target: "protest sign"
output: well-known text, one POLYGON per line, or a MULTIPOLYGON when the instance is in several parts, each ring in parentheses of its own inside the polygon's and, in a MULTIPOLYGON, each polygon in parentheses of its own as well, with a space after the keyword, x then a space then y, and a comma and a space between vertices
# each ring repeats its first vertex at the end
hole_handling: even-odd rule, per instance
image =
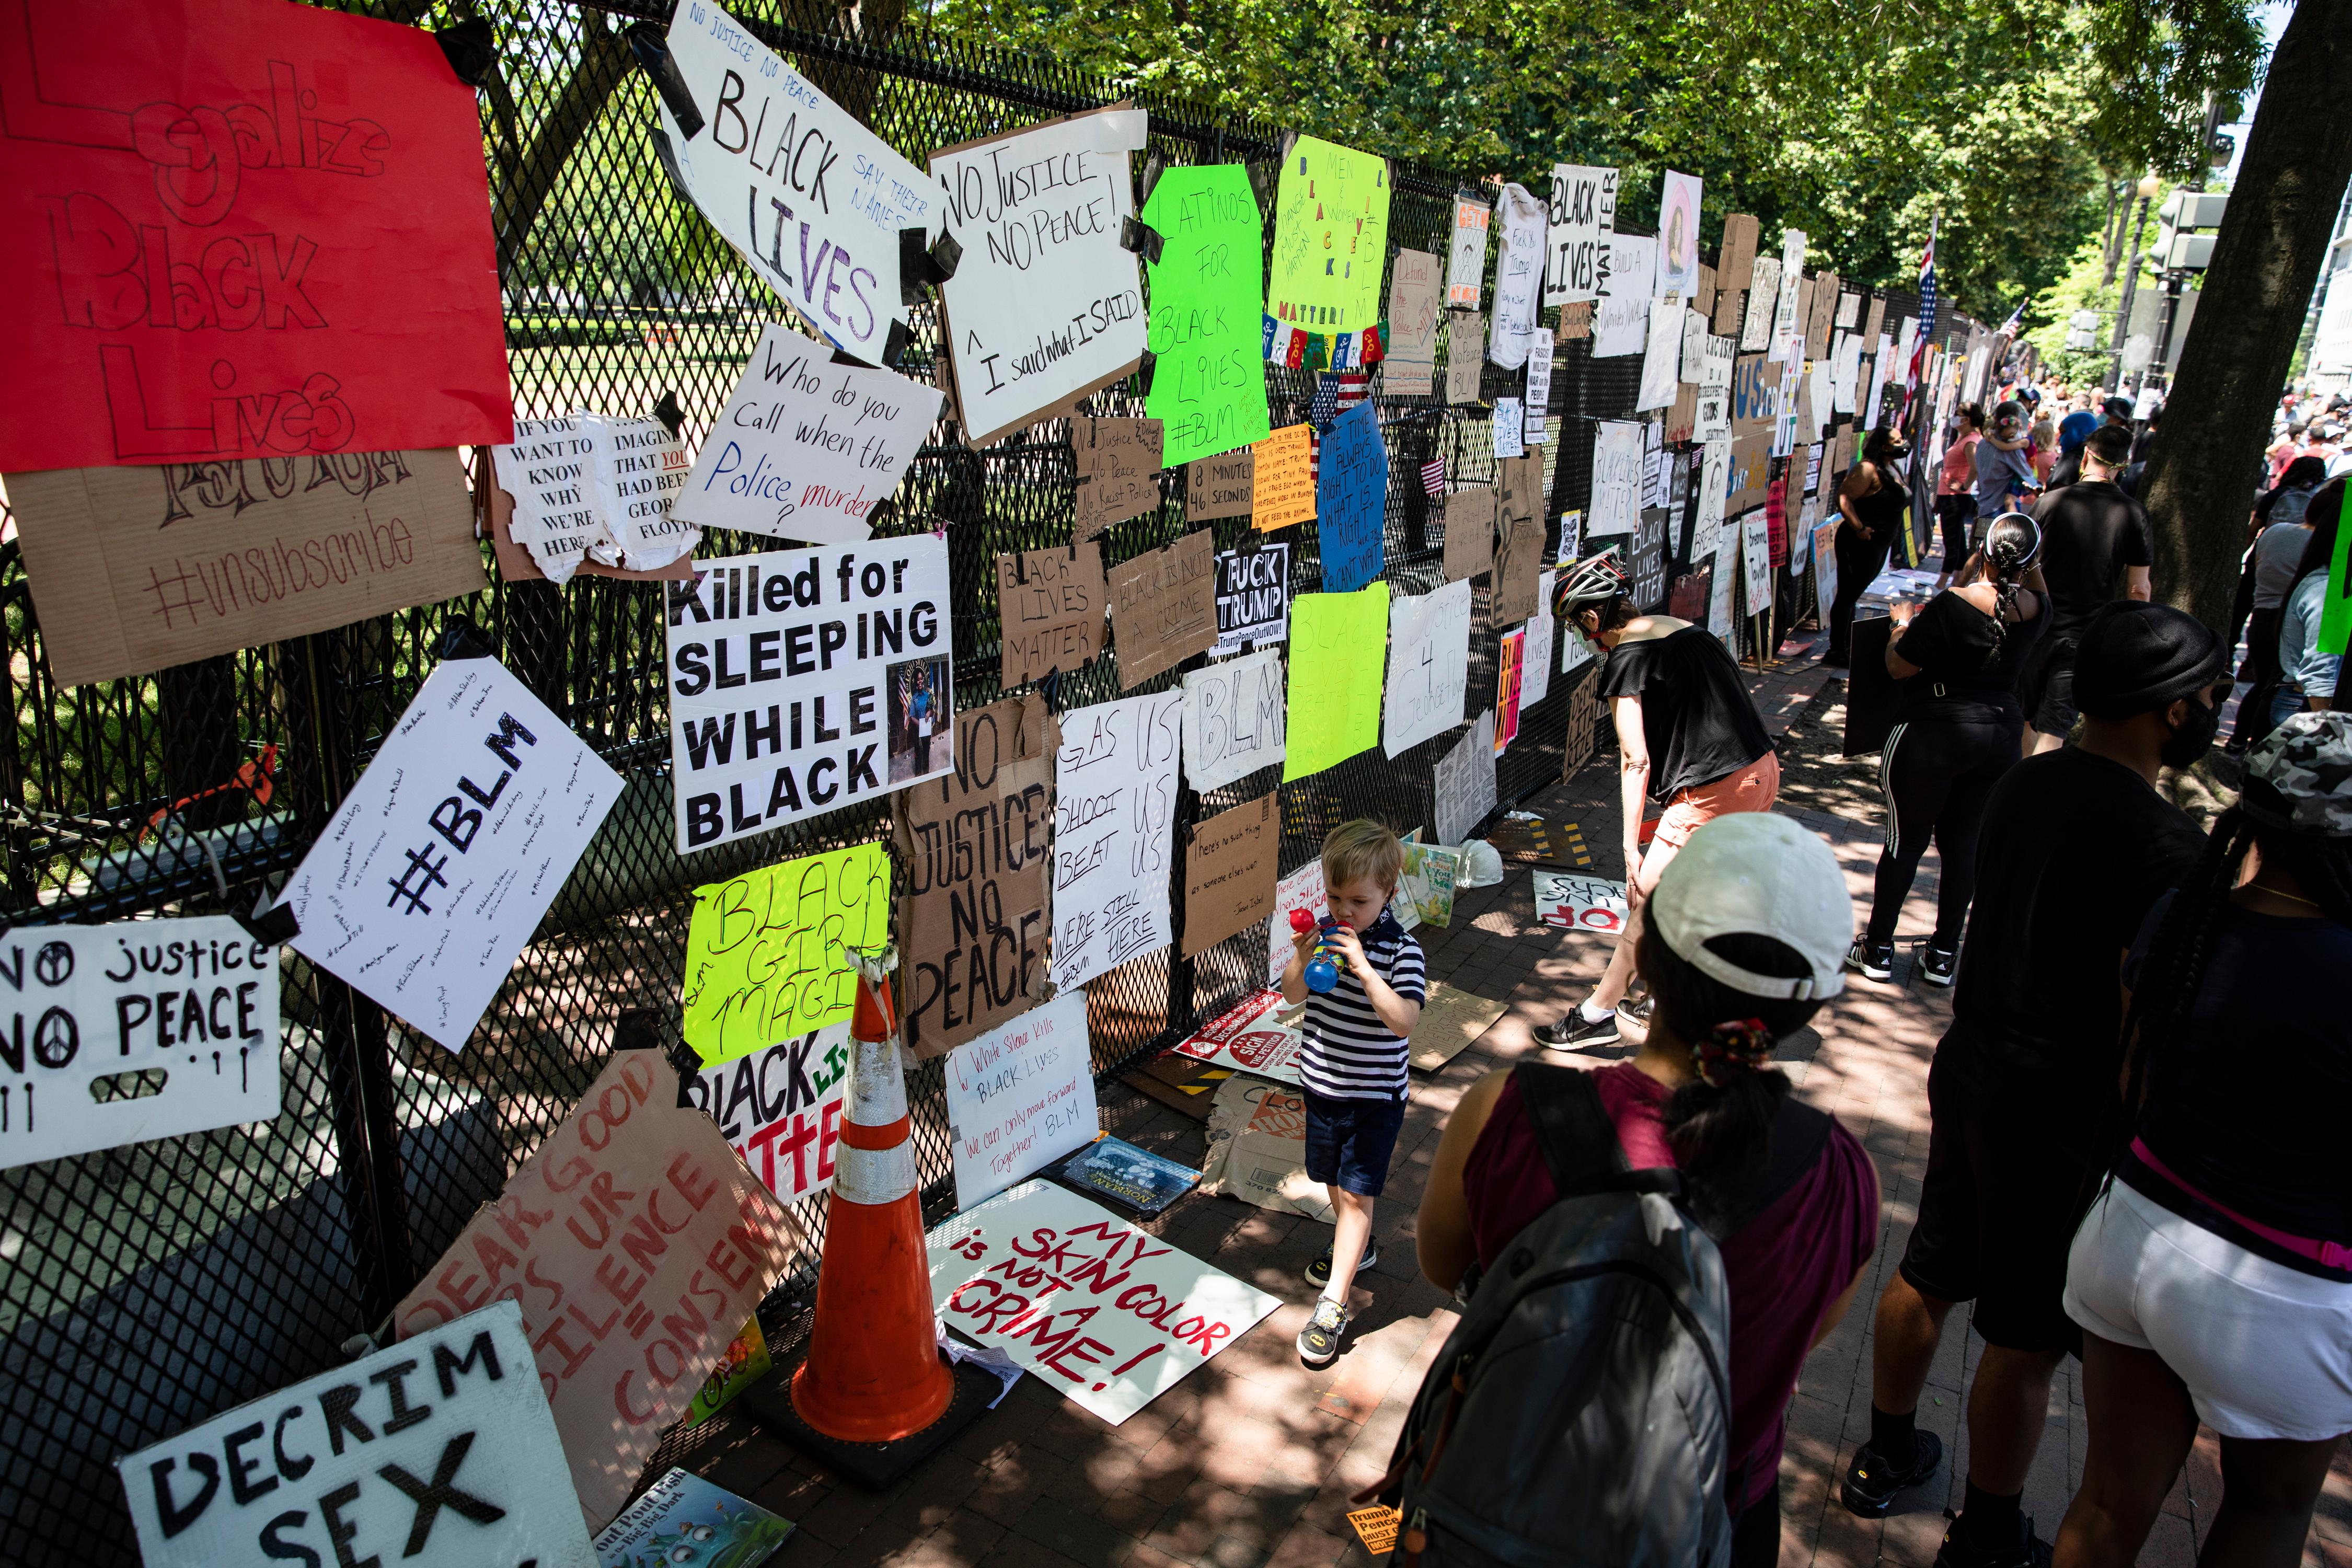
POLYGON ((830 543, 868 539, 872 507, 894 493, 910 460, 939 418, 942 401, 938 390, 888 371, 837 361, 818 343, 787 326, 766 324, 731 395, 710 428, 673 509, 677 515, 706 528, 730 528, 787 540, 830 543))
MULTIPOLYGON (((832 343, 870 364, 889 360, 893 326, 903 328, 900 231, 938 229, 941 195, 922 172, 758 40, 719 5, 705 2, 677 6, 667 32, 669 53, 689 94, 709 122, 689 139, 664 104, 658 110, 670 167, 700 212, 763 281, 832 343)), ((966 243, 965 262, 979 247, 975 236, 966 243)))
POLYGON ((1538 869, 1532 872, 1534 906, 1541 923, 1574 930, 1615 934, 1622 931, 1628 906, 1623 884, 1562 871, 1538 869))
POLYGON ((1448 495, 1444 502, 1442 576, 1447 582, 1469 579, 1489 572, 1493 565, 1497 498, 1494 486, 1467 486, 1448 495))
POLYGON ((0 1056, 14 1081, 0 1081, 0 1169, 222 1127, 271 1121, 280 1110, 279 964, 274 944, 255 940, 229 916, 205 916, 99 925, 17 926, 0 938, 0 976, 12 986, 14 1011, 0 1022, 0 1056))
POLYGON ((1697 384, 1703 382, 1706 374, 1706 363, 1709 335, 1706 331, 1706 318, 1698 311, 1685 309, 1682 314, 1683 331, 1677 374, 1683 384, 1697 384))
POLYGON ((1390 759, 1465 721, 1474 593, 1467 580, 1458 580, 1423 595, 1398 595, 1390 601, 1388 669, 1382 700, 1382 746, 1390 759))
POLYGON ((1161 493, 1156 476, 1162 465, 1163 425, 1158 418, 1099 418, 1077 415, 1071 419, 1071 437, 1076 461, 1076 483, 1075 540, 1082 542, 1095 538, 1109 527, 1159 506, 1161 493))
POLYGON ((1811 309, 1804 324, 1805 355, 1819 360, 1826 354, 1840 298, 1841 279, 1836 272, 1822 272, 1814 279, 1811 309))
MULTIPOLYGON (((709 1117, 684 1103, 677 1071, 655 1050, 617 1050, 570 1114, 471 1221, 393 1312, 402 1342, 425 1335, 496 1300, 516 1300, 568 1463, 573 1494, 593 1530, 618 1512, 663 1435, 687 1409, 712 1367, 791 1258, 783 1210, 745 1167, 709 1117)), ((531 1511, 557 1511, 561 1493, 537 1498, 531 1511)))
POLYGON ((1739 329, 1739 347, 1744 353, 1766 350, 1771 342, 1771 330, 1781 282, 1781 262, 1776 258, 1759 255, 1752 263, 1746 311, 1739 329))
POLYGON ((1457 195, 1454 201, 1446 296, 1448 310, 1475 312, 1481 310, 1485 256, 1494 211, 1488 204, 1457 195))
POLYGON ((1699 484, 1693 517, 1693 541, 1688 560, 1695 568, 1712 556, 1717 545, 1725 519, 1728 489, 1732 443, 1727 437, 1708 440, 1703 444, 1699 484))
POLYGON ((1065 715, 1056 773, 1052 978, 1060 990, 1073 990, 1137 954, 1157 951, 1171 941, 1170 863, 1180 741, 1181 690, 1171 689, 1080 709, 1065 715))
POLYGON ((1538 521, 1542 516, 1544 506, 1541 454, 1527 454, 1517 458, 1502 459, 1497 466, 1496 497, 1500 520, 1538 521))
POLYGON ((1290 547, 1286 542, 1217 553, 1215 560, 1217 572, 1216 605, 1219 636, 1212 653, 1220 658, 1234 656, 1251 645, 1275 645, 1286 639, 1288 620, 1290 547))
POLYGON ((1285 751, 1284 667, 1278 651, 1269 648, 1186 674, 1182 680, 1182 743, 1184 773, 1197 793, 1218 788, 1282 761, 1285 751))
POLYGON ((12 363, 41 372, 9 376, 0 395, 0 472, 264 458, 286 469, 317 455, 401 452, 508 440, 512 412, 476 91, 457 78, 435 39, 415 28, 261 0, 92 0, 76 5, 11 11, 6 121, 0 124, 0 174, 26 226, 0 252, 0 289, 12 363))
MULTIPOLYGON (((527 546, 516 540, 511 528, 517 498, 494 459, 492 447, 478 447, 477 492, 501 581, 511 583, 551 580, 536 557, 549 549, 546 542, 527 546)), ((566 578, 582 575, 624 581, 691 581, 696 568, 686 552, 660 566, 641 571, 606 563, 586 551, 584 538, 570 561, 558 561, 558 572, 566 578)), ((564 468, 577 470, 583 459, 576 458, 544 468, 527 470, 522 483, 529 484, 534 476, 543 487, 564 468)), ((687 552, 699 540, 699 530, 695 525, 679 523, 680 531, 689 536, 687 552)), ((518 435, 550 421, 518 420, 518 435)))
POLYGON ((1474 727, 1438 762, 1434 773, 1433 819, 1438 843, 1459 847, 1497 805, 1497 781, 1495 763, 1496 723, 1493 710, 1483 712, 1474 727))
POLYGON ((463 477, 453 451, 424 450, 9 472, 5 483, 51 672, 61 688, 94 683, 292 637, 478 591, 486 585, 463 477))
POLYGON ((673 516, 672 502, 690 467, 683 448, 668 427, 652 418, 614 419, 594 413, 578 412, 561 417, 517 420, 514 441, 488 448, 508 514, 502 522, 507 537, 530 559, 539 575, 562 584, 589 563, 653 574, 690 553, 700 537, 697 525, 673 516))
POLYGON ((1268 984, 1277 984, 1295 950, 1294 940, 1297 933, 1291 929, 1290 917, 1294 910, 1305 910, 1319 923, 1326 914, 1328 894, 1319 858, 1312 860, 1277 881, 1274 911, 1268 921, 1269 956, 1268 984))
POLYGON ((958 1046, 948 1057, 943 1079, 959 1210, 968 1209, 1095 1139, 1100 1131, 1092 1071, 1086 995, 1074 990, 1014 1017, 992 1032, 958 1046))
POLYGON ((1131 215, 1130 154, 1146 142, 1147 116, 1144 110, 1114 106, 940 150, 929 159, 947 230, 963 247, 955 273, 940 286, 955 396, 970 447, 983 446, 1132 373, 1149 346, 1137 255, 1121 245, 1123 222, 1131 215))
POLYGON ((667 588, 667 645, 677 847, 681 853, 709 847, 845 806, 945 773, 953 763, 946 724, 952 709, 948 546, 943 535, 916 534, 808 552, 773 552, 703 560, 696 581, 667 588))
POLYGON ((1170 546, 1129 559, 1111 569, 1108 584, 1113 629, 1116 637, 1121 689, 1129 689, 1193 656, 1210 651, 1218 640, 1217 574, 1210 530, 1189 532, 1170 546))
POLYGON ((1190 958, 1237 932, 1260 926, 1273 907, 1282 825, 1275 794, 1269 794, 1202 820, 1193 829, 1186 855, 1186 901, 1182 954, 1190 958))
POLYGON ((851 1016, 856 976, 838 951, 843 944, 862 948, 880 945, 889 935, 890 868, 879 842, 800 858, 697 889, 688 931, 682 994, 683 1037, 708 1065, 716 1065, 851 1016))
POLYGON ((1254 505, 1255 446, 1193 460, 1186 465, 1185 487, 1187 524, 1252 515, 1254 505))
POLYGON ((1330 333, 1363 331, 1378 323, 1391 194, 1385 159, 1307 136, 1299 136, 1284 158, 1276 194, 1276 228, 1264 316, 1301 330, 1330 333))
POLYGON ((1149 343, 1158 360, 1146 398, 1146 408, 1166 429, 1165 462, 1171 466, 1244 447, 1270 431, 1262 352, 1258 259, 1263 251, 1261 218, 1245 167, 1236 164, 1168 167, 1162 171, 1144 205, 1141 220, 1162 237, 1162 255, 1145 266, 1150 286, 1149 343))
POLYGON ((407 1341, 268 1394, 115 1461, 148 1568, 205 1568, 264 1561, 418 1562, 425 1568, 458 1568, 536 1560, 542 1568, 597 1568, 586 1522, 565 1500, 571 1485, 563 1447, 533 1363, 520 1308, 499 1300, 407 1341))
POLYGON ((1499 626, 1525 620, 1535 613, 1538 580, 1544 551, 1545 532, 1543 522, 1534 518, 1510 518, 1504 522, 1496 560, 1490 625, 1499 626))
MULTIPOLYGON (((1549 689, 1556 622, 1552 615, 1554 574, 1548 570, 1538 576, 1534 610, 1526 624, 1527 639, 1526 662, 1523 672, 1521 700, 1523 707, 1529 707, 1543 700, 1549 689)), ((1638 569, 1635 599, 1637 604, 1656 602, 1641 597, 1638 569)))
POLYGON ((1541 302, 1546 250, 1547 205, 1516 183, 1504 185, 1499 214, 1502 234, 1495 282, 1494 340, 1488 353, 1495 363, 1509 369, 1524 364, 1537 330, 1535 318, 1541 302))
POLYGON ((1522 401, 1514 395, 1495 400, 1491 423, 1492 453, 1499 461, 1520 458, 1524 452, 1524 415, 1522 401))
POLYGON ((1549 407, 1553 342, 1547 338, 1532 344, 1527 366, 1522 439, 1526 445, 1538 446, 1548 444, 1547 415, 1549 407))
POLYGON ((1287 700, 1288 729, 1283 774, 1285 784, 1322 771, 1378 743, 1381 717, 1382 660, 1376 656, 1386 641, 1391 586, 1378 581, 1355 593, 1302 595, 1294 601, 1287 700))
POLYGON ((278 902, 291 909, 301 928, 289 945, 454 1053, 460 1050, 622 788, 618 775, 499 661, 486 657, 446 659, 432 672, 287 884, 278 902))
POLYGON ((1761 506, 1767 496, 1772 437, 1769 432, 1747 438, 1735 438, 1731 445, 1727 473, 1728 496, 1725 510, 1733 516, 1761 506))
POLYGON ((1513 630, 1501 637, 1497 665, 1494 745, 1497 756, 1507 750, 1518 732, 1522 671, 1524 664, 1525 644, 1523 630, 1513 630))
POLYGON ((1592 357, 1621 357, 1643 352, 1646 342, 1656 243, 1654 239, 1617 233, 1610 240, 1610 262, 1595 308, 1592 357))
POLYGON ((1650 321, 1635 406, 1637 413, 1671 407, 1678 393, 1682 335, 1683 308, 1669 296, 1658 296, 1650 300, 1650 321))
POLYGON ((1277 428, 1253 448, 1252 522, 1255 529, 1272 531, 1316 517, 1317 486, 1312 459, 1312 427, 1301 424, 1277 428))
POLYGON ((1395 904, 1401 921, 1410 928, 1423 922, 1442 927, 1449 924, 1465 856, 1459 849, 1407 839, 1403 846, 1404 858, 1395 904))
POLYGON ((831 1190, 852 1046, 849 1024, 835 1024, 706 1068, 684 1080, 685 1102, 710 1116, 729 1145, 780 1201, 789 1205, 814 1193, 831 1190))
POLYGON ((1425 396, 1433 391, 1439 306, 1442 290, 1438 258, 1429 252, 1401 248, 1392 261, 1383 390, 1393 396, 1425 396))
POLYGON ((1752 215, 1734 214, 1726 217, 1717 255, 1717 291, 1711 331, 1717 334, 1737 337, 1741 331, 1744 290, 1749 283, 1760 234, 1760 224, 1752 215))
POLYGON ((1708 627, 1711 633, 1725 640, 1727 650, 1738 656, 1735 630, 1735 586, 1738 572, 1740 536, 1738 528, 1728 524, 1720 531, 1709 584, 1708 627))
POLYGON ((1024 1367, 1106 1423, 1118 1425, 1276 1309, 1279 1300, 1170 1246, 1156 1246, 1150 1234, 1062 1187, 1033 1179, 949 1220, 929 1237, 933 1302, 946 1324, 984 1345, 1003 1348, 1024 1367))
POLYGON ((1631 595, 1634 605, 1654 606, 1664 602, 1667 594, 1666 572, 1669 562, 1668 535, 1669 509, 1661 508, 1645 509, 1629 567, 1631 595))
MULTIPOLYGON (((1790 338, 1801 339, 1804 328, 1799 318, 1799 303, 1803 279, 1802 266, 1807 246, 1807 235, 1801 230, 1788 228, 1783 230, 1780 282, 1776 295, 1769 343, 1777 358, 1785 357, 1790 338)), ((1801 340, 1796 351, 1801 355, 1801 340)))
POLYGON ((1836 535, 1843 519, 1834 518, 1817 526, 1813 531, 1813 552, 1818 564, 1816 574, 1816 609, 1823 626, 1828 625, 1838 589, 1838 574, 1836 535))
POLYGON ((1775 415, 1779 376, 1762 354, 1746 354, 1735 359, 1730 387, 1731 434, 1738 440, 1770 433, 1775 415))
POLYGON ((1613 231, 1617 170, 1560 163, 1553 165, 1548 240, 1549 254, 1544 304, 1556 305, 1597 300, 1609 268, 1608 255, 1613 231))
POLYGON ((1333 421, 1322 438, 1318 472, 1316 510, 1323 584, 1327 592, 1346 593, 1364 586, 1382 572, 1388 465, 1373 403, 1368 399, 1355 405, 1333 421))
POLYGON ((1643 426, 1629 421, 1601 420, 1594 424, 1591 490, 1585 532, 1588 541, 1633 534, 1637 528, 1646 471, 1643 426))
MULTIPOLYGON (((1300 1047, 1300 1033, 1296 1016, 1286 1021, 1282 1014, 1286 1005, 1277 989, 1254 991, 1173 1048, 1195 1059, 1296 1085, 1301 1080, 1297 1057, 1300 1047)), ((1286 928, 1282 942, 1286 966, 1293 945, 1286 928)), ((1319 919, 1323 912, 1319 893, 1313 911, 1319 919)))
POLYGON ((1698 280, 1702 181, 1697 177, 1668 170, 1662 174, 1658 242, 1653 289, 1655 295, 1671 296, 1679 303, 1688 302, 1697 291, 1698 280))
POLYGON ((1301 1214, 1329 1225, 1335 1216, 1324 1184, 1311 1180, 1305 1171, 1306 1104, 1300 1089, 1237 1072, 1218 1085, 1207 1128, 1208 1152, 1198 1191, 1208 1195, 1230 1195, 1276 1212, 1301 1214))
POLYGON ((1475 311, 1448 310, 1446 402, 1450 406, 1481 402, 1486 330, 1485 318, 1475 311))
POLYGON ((1108 592, 1099 544, 1089 542, 1055 550, 1027 551, 995 557, 1000 615, 1001 686, 1010 689, 1059 670, 1076 671, 1102 652, 1108 592))

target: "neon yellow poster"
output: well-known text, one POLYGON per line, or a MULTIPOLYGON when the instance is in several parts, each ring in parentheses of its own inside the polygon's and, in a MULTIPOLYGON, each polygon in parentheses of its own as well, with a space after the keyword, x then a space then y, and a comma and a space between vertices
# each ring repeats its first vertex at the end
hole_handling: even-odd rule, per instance
POLYGON ((1288 681, 1288 730, 1283 782, 1311 775, 1378 744, 1390 606, 1390 584, 1381 581, 1354 593, 1302 595, 1293 601, 1288 681))
POLYGON ((1265 314, 1304 331, 1336 333, 1363 331, 1378 324, 1391 195, 1384 159, 1303 135, 1297 140, 1282 167, 1277 187, 1275 237, 1265 314))
POLYGON ((698 889, 688 932, 683 994, 683 1036, 707 1065, 726 1061, 851 1017, 856 978, 841 953, 842 945, 874 947, 888 941, 892 875, 883 845, 878 842, 796 858, 698 889))
POLYGON ((1259 209, 1243 165, 1169 167, 1155 184, 1141 216, 1165 241, 1161 259, 1147 266, 1150 289, 1149 342, 1158 360, 1145 410, 1164 424, 1163 462, 1169 468, 1257 442, 1270 428, 1256 302, 1263 237, 1259 209))

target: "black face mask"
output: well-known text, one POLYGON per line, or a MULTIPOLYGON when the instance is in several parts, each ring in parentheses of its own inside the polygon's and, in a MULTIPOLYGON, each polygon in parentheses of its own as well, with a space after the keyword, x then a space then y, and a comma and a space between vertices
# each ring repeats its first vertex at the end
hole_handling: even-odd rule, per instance
POLYGON ((2186 717, 2163 743, 2159 752, 2160 761, 2166 765, 2177 769, 2185 769, 2192 765, 2208 752, 2217 734, 2221 717, 2220 702, 2209 708, 2192 697, 2188 700, 2186 717))

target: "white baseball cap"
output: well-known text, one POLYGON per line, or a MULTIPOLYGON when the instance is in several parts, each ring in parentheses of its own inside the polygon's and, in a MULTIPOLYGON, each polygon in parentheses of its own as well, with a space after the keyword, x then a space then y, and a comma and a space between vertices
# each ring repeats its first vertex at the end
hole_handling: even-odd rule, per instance
POLYGON ((1701 826, 1667 865, 1645 913, 1673 952, 1723 984, 1760 998, 1818 999, 1836 994, 1843 988, 1843 964, 1853 933, 1853 901, 1835 858, 1822 839, 1789 818, 1766 812, 1741 812, 1717 817, 1701 826), (1800 953, 1812 972, 1808 979, 1763 975, 1743 969, 1705 945, 1713 937, 1738 933, 1773 937, 1800 953))

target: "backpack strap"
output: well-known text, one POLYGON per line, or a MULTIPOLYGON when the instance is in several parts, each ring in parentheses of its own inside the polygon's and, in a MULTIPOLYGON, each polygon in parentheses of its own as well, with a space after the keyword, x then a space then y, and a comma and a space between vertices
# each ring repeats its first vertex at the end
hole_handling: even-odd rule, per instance
POLYGON ((1715 1233, 1718 1241, 1727 1238, 1751 1223, 1811 1172, 1827 1147, 1834 1121, 1830 1114, 1801 1101, 1792 1094, 1784 1099, 1772 1127, 1769 1153, 1763 1168, 1743 1183, 1721 1228, 1715 1233))
POLYGON ((1678 1198, 1683 1191, 1679 1173, 1670 1169, 1631 1170, 1614 1126, 1589 1071, 1537 1062, 1520 1062, 1513 1073, 1559 1198, 1616 1191, 1657 1193, 1678 1198))

